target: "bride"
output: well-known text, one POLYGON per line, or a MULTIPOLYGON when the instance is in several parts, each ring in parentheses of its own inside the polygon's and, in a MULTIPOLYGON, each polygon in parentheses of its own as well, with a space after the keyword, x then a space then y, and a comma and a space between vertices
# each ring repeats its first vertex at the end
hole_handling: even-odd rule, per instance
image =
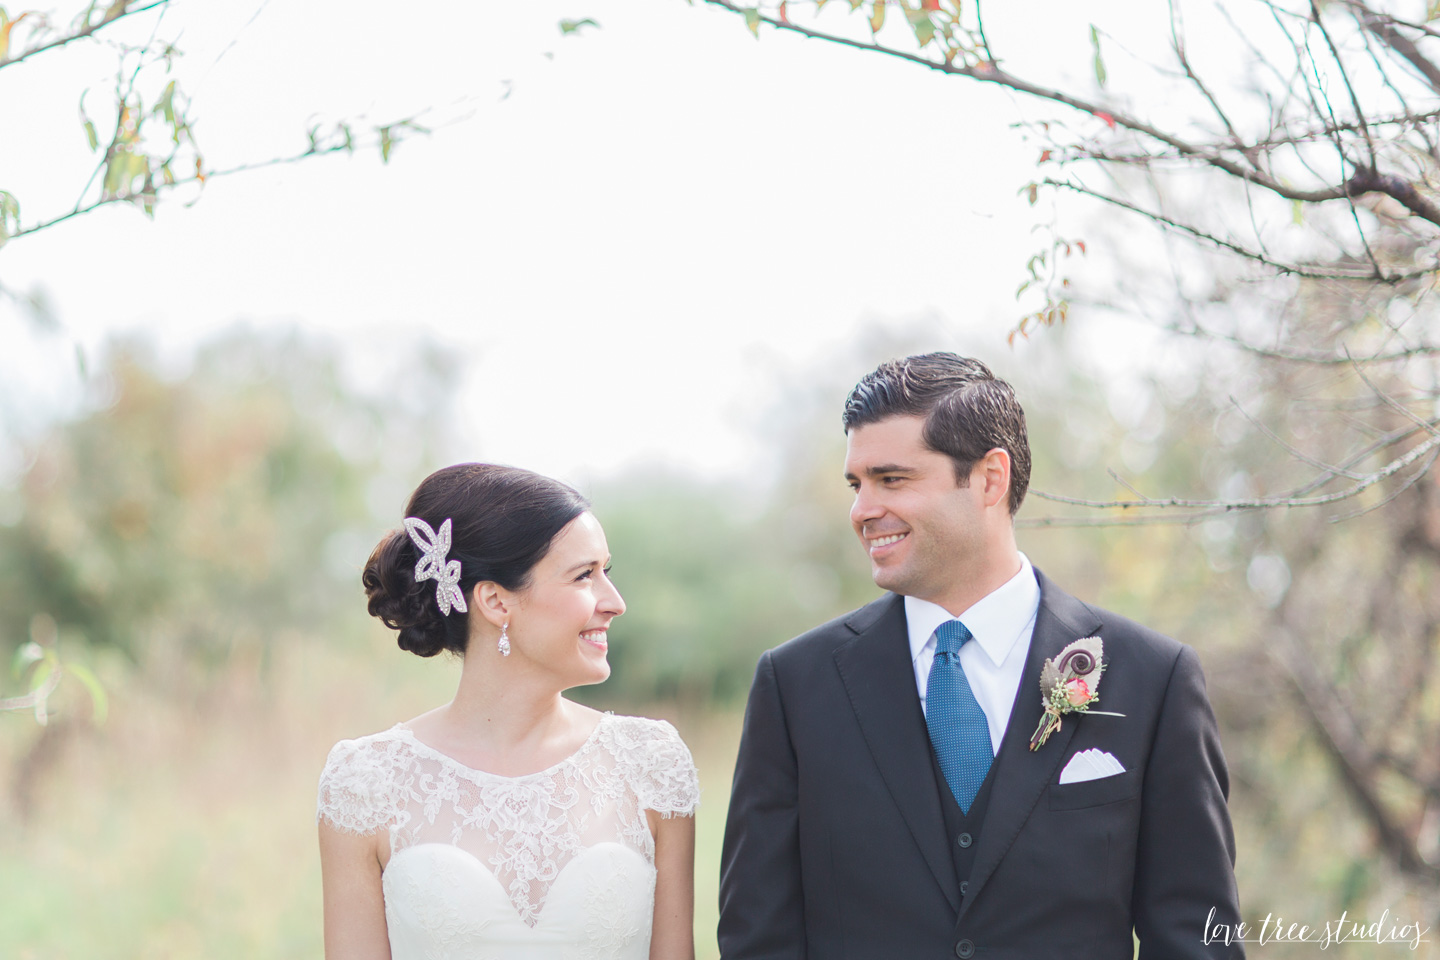
POLYGON ((503 960, 692 958, 694 821, 699 786, 691 756, 672 725, 662 721, 600 713, 561 697, 562 690, 607 679, 607 627, 626 607, 608 576, 609 556, 603 532, 584 498, 566 485, 528 471, 489 464, 462 464, 439 470, 423 481, 409 500, 404 527, 381 539, 362 574, 370 613, 398 632, 399 646, 426 658, 447 649, 464 657, 459 685, 453 701, 380 733, 338 743, 330 753, 319 783, 318 816, 324 899, 325 952, 328 960, 503 960))

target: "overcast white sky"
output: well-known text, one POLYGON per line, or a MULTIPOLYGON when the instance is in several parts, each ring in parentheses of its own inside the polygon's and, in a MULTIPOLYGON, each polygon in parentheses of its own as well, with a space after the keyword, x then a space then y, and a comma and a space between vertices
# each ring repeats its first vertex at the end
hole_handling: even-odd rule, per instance
MULTIPOLYGON (((176 0, 160 31, 179 38, 181 83, 195 95, 198 139, 212 168, 299 150, 310 118, 391 120, 427 109, 426 122, 456 120, 400 146, 387 167, 374 154, 327 158, 211 182, 195 205, 162 204, 153 223, 132 209, 107 209, 16 241, 0 252, 0 283, 47 295, 64 333, 36 334, 10 304, 0 304, 0 395, 13 422, 34 423, 75 396, 74 343, 92 353, 115 332, 145 330, 176 363, 204 338, 235 321, 294 325, 343 343, 358 379, 373 383, 423 337, 445 345, 467 364, 456 456, 505 460, 582 481, 645 461, 710 475, 746 469, 756 449, 754 425, 784 381, 834 361, 867 323, 919 326, 938 347, 983 344, 1002 366, 1025 362, 1004 345, 1037 215, 1016 193, 1034 172, 1035 152, 1010 125, 1032 110, 1018 97, 886 59, 765 31, 758 43, 733 15, 676 0, 427 3, 422 7, 335 0, 210 3, 176 0), (562 39, 558 20, 586 15, 602 25, 562 39)), ((106 47, 54 52, 0 76, 0 187, 19 195, 28 220, 64 210, 91 172, 76 105, 85 83, 103 83, 114 61, 106 47)), ((991 41, 1015 52, 1010 61, 1084 79, 1090 68, 1088 20, 1121 14, 1042 0, 991 12, 991 41)))

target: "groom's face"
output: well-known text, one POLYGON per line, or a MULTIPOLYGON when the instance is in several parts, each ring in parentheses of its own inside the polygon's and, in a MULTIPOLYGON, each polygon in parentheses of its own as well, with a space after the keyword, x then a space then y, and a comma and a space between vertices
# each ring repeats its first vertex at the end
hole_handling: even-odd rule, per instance
POLYGON ((844 474, 856 497, 850 513, 852 524, 869 557, 876 585, 900 594, 940 603, 952 589, 954 581, 982 551, 978 549, 983 533, 984 503, 977 484, 959 487, 952 459, 927 447, 923 440, 923 417, 898 416, 849 430, 844 474))

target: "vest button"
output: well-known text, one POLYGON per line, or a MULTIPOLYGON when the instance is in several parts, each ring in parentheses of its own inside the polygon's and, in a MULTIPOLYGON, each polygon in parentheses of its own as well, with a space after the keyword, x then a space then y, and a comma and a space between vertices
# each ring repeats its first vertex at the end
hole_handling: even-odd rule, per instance
POLYGON ((968 848, 972 845, 973 841, 972 835, 967 832, 962 832, 957 839, 958 845, 962 848, 968 848))
POLYGON ((975 947, 972 941, 968 939, 962 939, 957 944, 955 948, 956 955, 963 960, 968 960, 975 954, 975 947))
POLYGON ((960 888, 960 892, 962 897, 966 895, 968 891, 968 881, 962 881, 960 888))

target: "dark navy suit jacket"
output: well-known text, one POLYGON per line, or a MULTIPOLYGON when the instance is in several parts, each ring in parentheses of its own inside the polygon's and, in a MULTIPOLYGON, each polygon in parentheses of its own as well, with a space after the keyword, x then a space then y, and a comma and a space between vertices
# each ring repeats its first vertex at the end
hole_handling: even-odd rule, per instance
POLYGON ((1042 596, 1021 684, 991 775, 991 795, 963 899, 950 852, 925 721, 918 703, 902 597, 889 595, 766 652, 759 661, 745 716, 722 853, 720 944, 722 960, 902 960, 972 956, 978 960, 1131 960, 1138 937, 1140 959, 1243 957, 1242 947, 1203 943, 1207 924, 1238 922, 1233 835, 1227 808, 1228 775, 1198 659, 1190 647, 1069 596, 1037 571, 1042 596), (1106 666, 1095 707, 1126 716, 1070 716, 1037 752, 1027 747, 1042 713, 1039 683, 1040 664, 1077 638, 1101 636, 1106 666), (1059 774, 1071 755, 1094 746, 1111 752, 1126 769, 1118 776, 1060 786, 1059 774))

